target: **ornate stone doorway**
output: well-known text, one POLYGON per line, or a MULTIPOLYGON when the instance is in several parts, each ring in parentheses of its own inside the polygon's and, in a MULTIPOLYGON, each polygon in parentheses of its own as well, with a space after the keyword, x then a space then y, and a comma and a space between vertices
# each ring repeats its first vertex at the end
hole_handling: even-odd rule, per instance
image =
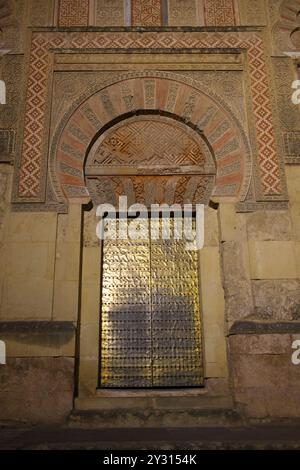
POLYGON ((115 388, 193 387, 203 385, 203 376, 200 307, 198 276, 198 251, 188 250, 184 239, 175 239, 174 227, 181 225, 182 219, 144 219, 143 223, 149 226, 146 236, 137 240, 105 240, 103 252, 101 317, 100 322, 100 387, 115 388), (168 226, 170 221, 170 239, 162 239, 163 225, 168 226), (156 240, 151 236, 155 224, 159 230, 159 235, 156 240))
MULTIPOLYGON (((158 219, 149 221, 149 230, 146 238, 141 240, 105 240, 104 245, 102 267, 102 282, 100 336, 100 364, 99 384, 101 388, 137 388, 190 387, 203 385, 203 378, 197 252, 186 250, 185 239, 175 239, 171 229, 171 239, 153 239, 150 235, 153 225, 159 223, 158 219)), ((183 209, 184 204, 189 204, 192 210, 196 204, 208 204, 215 181, 216 170, 212 149, 202 133, 171 115, 143 112, 130 116, 115 123, 93 141, 88 152, 85 168, 86 186, 95 205, 110 204, 117 209, 119 196, 126 196, 128 206, 139 203, 150 209, 151 204, 167 204, 171 207, 175 204, 183 209)))
MULTIPOLYGON (((107 93, 100 98, 97 93, 74 114, 87 117, 77 125, 72 116, 59 139, 56 165, 61 185, 56 190, 75 204, 84 200, 92 200, 94 209, 83 211, 82 283, 80 333, 80 356, 78 372, 78 396, 75 407, 83 409, 125 406, 133 395, 138 397, 137 406, 144 406, 143 398, 156 396, 167 397, 170 392, 181 398, 205 394, 215 377, 227 379, 226 348, 223 332, 224 306, 220 272, 217 212, 207 206, 212 196, 225 193, 232 199, 243 198, 248 184, 247 153, 244 149, 244 140, 223 110, 205 94, 201 93, 201 104, 192 120, 182 109, 189 92, 197 93, 196 89, 184 88, 182 98, 177 106, 169 106, 162 102, 153 107, 148 98, 148 85, 165 86, 171 89, 163 94, 167 97, 182 89, 164 77, 150 80, 148 76, 136 79, 143 91, 136 103, 133 97, 126 108, 118 109, 118 115, 105 122, 104 114, 110 111, 107 93), (143 204, 147 211, 152 204, 184 205, 189 204, 193 212, 197 204, 205 204, 209 220, 205 227, 208 232, 208 245, 200 253, 185 250, 183 241, 146 239, 141 242, 105 241, 101 250, 95 232, 97 222, 96 209, 99 204, 110 204, 116 209, 122 196, 127 196, 128 207, 133 204, 143 204), (235 174, 228 173, 221 167, 224 162, 235 174), (80 152, 82 158, 71 168, 80 152), (208 118, 202 119, 197 115, 201 112, 208 118), (78 139, 85 143, 79 150, 78 139), (131 110, 132 99, 137 109, 131 110), (206 294, 213 288, 214 296, 206 294), (90 137, 82 135, 87 129, 90 137), (201 284, 198 277, 198 269, 201 273, 201 284), (215 124, 208 127, 211 118, 215 124)), ((137 89, 128 79, 121 88, 122 93, 129 85, 137 89)), ((116 97, 112 89, 108 96, 116 97)))

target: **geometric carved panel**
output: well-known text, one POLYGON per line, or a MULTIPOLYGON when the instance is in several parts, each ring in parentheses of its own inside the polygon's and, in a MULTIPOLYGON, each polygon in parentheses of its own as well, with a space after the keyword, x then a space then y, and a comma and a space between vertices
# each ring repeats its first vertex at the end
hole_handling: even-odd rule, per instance
POLYGON ((237 11, 236 12, 237 6, 235 0, 203 0, 204 7, 205 21, 205 25, 210 26, 231 26, 239 23, 236 21, 237 11))
POLYGON ((289 132, 284 133, 284 143, 285 157, 285 161, 286 163, 295 164, 300 164, 300 131, 293 131, 289 132))
POLYGON ((108 203, 117 205, 119 196, 127 195, 129 204, 138 203, 144 204, 148 207, 153 203, 182 204, 188 204, 208 203, 210 198, 215 180, 216 168, 210 150, 202 137, 192 129, 176 120, 161 116, 145 115, 127 119, 114 126, 106 132, 96 141, 88 155, 85 171, 87 186, 89 193, 95 204, 108 203))
POLYGON ((131 0, 131 26, 160 26, 162 23, 162 9, 161 0, 131 0))
POLYGON ((124 0, 95 0, 95 20, 94 25, 103 27, 104 26, 125 26, 125 12, 124 10, 125 4, 124 0))
POLYGON ((88 26, 89 10, 89 0, 59 0, 58 5, 58 26, 61 27, 84 26, 88 26))
MULTIPOLYGON (((187 131, 187 126, 183 129, 175 121, 170 119, 168 121, 155 118, 148 117, 146 118, 132 121, 126 124, 121 124, 117 129, 113 128, 112 132, 107 134, 104 140, 96 143, 90 153, 87 165, 91 164, 96 165, 141 165, 145 166, 158 165, 167 165, 173 167, 186 165, 195 165, 203 167, 207 158, 204 152, 204 142, 201 148, 199 144, 199 139, 196 141, 187 131)), ((207 148, 206 154, 210 154, 207 148)))

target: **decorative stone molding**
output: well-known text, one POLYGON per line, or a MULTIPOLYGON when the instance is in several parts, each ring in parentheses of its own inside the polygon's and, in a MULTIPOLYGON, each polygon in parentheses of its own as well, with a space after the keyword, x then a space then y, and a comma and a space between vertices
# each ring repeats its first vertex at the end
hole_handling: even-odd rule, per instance
POLYGON ((0 129, 0 162, 10 162, 12 159, 14 155, 15 151, 15 132, 14 130, 4 129, 0 129))
POLYGON ((250 334, 296 334, 300 333, 300 321, 288 321, 282 322, 280 321, 276 322, 268 321, 250 320, 248 321, 238 321, 233 324, 229 332, 229 336, 235 335, 250 334))
MULTIPOLYGON (((101 134, 117 122, 135 115, 135 122, 141 122, 149 114, 153 116, 164 114, 168 117, 168 123, 177 129, 181 120, 181 132, 192 134, 194 138, 200 139, 203 152, 207 155, 205 159, 206 170, 201 169, 200 174, 214 175, 212 158, 216 159, 217 173, 214 195, 225 195, 240 199, 246 196, 251 176, 251 160, 247 138, 230 110, 218 99, 196 88, 196 84, 192 81, 171 73, 155 72, 128 73, 123 79, 93 94, 79 105, 74 106, 75 112, 71 113, 63 128, 58 128, 59 137, 53 139, 55 147, 51 152, 55 157, 54 164, 51 164, 53 184, 59 200, 88 196, 84 175, 84 161, 91 145, 101 134)), ((189 165, 189 173, 199 174, 199 167, 189 165)), ((172 171, 165 168, 163 174, 173 172, 175 164, 172 171)), ((163 165, 167 162, 161 159, 159 164, 163 165)), ((120 174, 114 170, 114 175, 120 174)), ((179 143, 177 149, 181 148, 179 143)))
POLYGON ((39 333, 60 333, 75 332, 76 328, 74 322, 66 321, 0 321, 0 333, 32 333, 30 334, 39 333))
POLYGON ((285 162, 288 164, 300 164, 300 130, 298 131, 293 131, 284 133, 283 138, 284 138, 285 156, 285 162))
MULTIPOLYGON (((45 114, 45 106, 47 98, 47 81, 51 74, 51 63, 49 55, 53 49, 73 48, 86 51, 97 48, 129 50, 129 48, 153 50, 164 48, 169 49, 214 49, 218 48, 227 49, 235 49, 247 51, 249 67, 250 83, 258 149, 258 160, 257 171, 258 175, 257 196, 259 200, 282 200, 283 192, 282 178, 279 159, 276 151, 273 124, 267 75, 261 37, 259 33, 246 31, 237 33, 229 32, 216 33, 196 32, 164 32, 160 34, 149 32, 141 34, 137 32, 126 33, 111 32, 72 32, 68 35, 58 32, 33 32, 26 104, 24 138, 20 169, 17 173, 17 190, 15 191, 14 202, 29 202, 33 203, 44 202, 45 186, 46 155, 43 151, 43 143, 47 134, 45 114)), ((103 91, 101 104, 106 114, 104 121, 110 120, 121 113, 114 114, 114 110, 110 108, 109 96, 103 91)), ((185 102, 187 113, 193 106, 193 93, 190 93, 191 102, 185 102)))

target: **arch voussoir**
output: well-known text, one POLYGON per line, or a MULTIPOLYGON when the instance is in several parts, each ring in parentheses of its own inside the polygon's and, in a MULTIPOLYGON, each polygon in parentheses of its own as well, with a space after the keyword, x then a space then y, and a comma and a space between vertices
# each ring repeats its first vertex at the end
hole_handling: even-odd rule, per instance
POLYGON ((151 75, 130 77, 110 85, 98 91, 83 101, 71 115, 60 136, 56 153, 56 172, 62 192, 65 198, 70 199, 74 197, 85 196, 89 195, 84 176, 84 165, 87 154, 97 136, 124 116, 132 115, 142 113, 168 114, 203 133, 209 144, 216 162, 216 182, 212 193, 217 196, 229 196, 238 200, 242 200, 248 186, 250 172, 245 170, 246 166, 250 164, 250 157, 246 139, 241 130, 235 123, 231 113, 206 93, 185 82, 181 81, 176 75, 168 74, 161 76, 157 73, 151 75))

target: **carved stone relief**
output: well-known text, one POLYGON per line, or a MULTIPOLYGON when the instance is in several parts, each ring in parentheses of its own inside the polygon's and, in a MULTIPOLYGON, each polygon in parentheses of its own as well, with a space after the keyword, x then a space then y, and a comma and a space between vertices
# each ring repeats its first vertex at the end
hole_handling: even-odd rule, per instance
MULTIPOLYGON (((91 141, 99 130, 116 116, 128 113, 128 95, 134 104, 133 115, 136 111, 145 109, 145 100, 149 100, 149 79, 155 82, 154 108, 152 112, 161 113, 175 113, 175 118, 191 122, 191 126, 203 131, 218 162, 218 174, 215 194, 237 196, 241 191, 247 191, 251 172, 251 163, 248 144, 243 131, 230 111, 224 114, 226 107, 220 108, 220 98, 211 101, 212 93, 201 93, 197 89, 184 84, 183 79, 174 74, 151 72, 147 73, 137 73, 127 74, 128 79, 111 85, 103 91, 91 95, 80 107, 74 106, 75 111, 69 120, 62 133, 59 129, 56 133, 60 137, 52 151, 53 159, 56 151, 57 163, 53 162, 52 180, 54 183, 57 170, 64 193, 68 197, 77 197, 87 195, 83 178, 83 158, 91 141)), ((180 139, 174 139, 173 149, 177 147, 177 154, 180 155, 180 139)), ((131 146, 135 148, 134 140, 129 140, 127 150, 131 146)), ((55 190, 60 194, 59 184, 55 183, 55 190)), ((93 149, 92 155, 97 156, 97 150, 93 149)), ((136 153, 141 154, 141 146, 136 153)), ((105 153, 105 145, 101 151, 105 153)), ((125 131, 130 134, 130 128, 125 131)), ((139 115, 139 120, 144 119, 139 115)), ((110 156, 103 154, 105 158, 110 156)), ((135 133, 140 136, 140 132, 135 133)))
POLYGON ((145 114, 144 116, 132 117, 111 128, 98 139, 90 150, 85 168, 86 180, 90 195, 96 204, 105 203, 118 204, 118 196, 127 195, 129 204, 140 203, 149 206, 154 203, 181 204, 187 204, 208 203, 214 186, 216 170, 211 151, 204 139, 195 131, 188 126, 170 118, 145 114))
MULTIPOLYGON (((38 72, 30 83, 29 94, 39 95, 40 106, 35 106, 36 117, 32 121, 31 106, 31 100, 27 101, 26 124, 27 137, 24 141, 24 145, 18 189, 18 201, 37 202, 43 200, 42 192, 43 188, 42 176, 45 163, 41 154, 42 134, 45 130, 42 110, 46 99, 46 81, 42 80, 42 76, 47 78, 47 66, 48 48, 52 46, 59 47, 95 48, 97 44, 101 47, 110 47, 112 38, 109 33, 102 34, 90 32, 80 37, 80 33, 73 33, 67 36, 62 36, 51 33, 42 34, 34 36, 32 51, 32 74, 36 65, 38 72), (30 129, 33 125, 37 129, 33 136, 30 135, 30 129), (37 66, 42 61, 46 61, 42 68, 37 66), (30 173, 27 162, 31 168, 30 173)), ((223 34, 214 39, 210 34, 206 37, 206 33, 187 33, 184 37, 187 47, 231 47, 244 47, 248 52, 251 90, 254 116, 256 124, 256 134, 258 146, 259 162, 259 170, 262 181, 260 185, 260 197, 273 199, 282 194, 283 189, 281 184, 278 166, 278 158, 276 154, 269 99, 265 65, 261 39, 256 33, 248 33, 238 36, 233 33, 223 34)), ((158 35, 151 37, 151 33, 144 33, 142 43, 138 43, 142 38, 131 33, 128 38, 125 33, 113 33, 113 47, 125 47, 125 39, 127 47, 145 47, 145 40, 157 41, 158 35)), ((174 41, 179 40, 178 47, 184 47, 181 36, 177 38, 176 33, 164 33, 159 38, 159 47, 165 47, 170 44, 169 40, 172 39, 172 49, 177 45, 174 41)), ((189 102, 184 103, 185 107, 182 112, 187 118, 192 111, 194 98, 190 95, 189 102)), ((104 93, 101 99, 107 110, 111 107, 107 98, 104 93)), ((170 86, 169 93, 175 93, 170 86)), ((157 43, 151 43, 153 48, 157 43)))
POLYGON ((125 21, 124 0, 96 0, 95 7, 95 26, 125 26, 125 21))
POLYGON ((300 0, 269 0, 269 6, 271 14, 271 21, 272 35, 274 46, 273 53, 282 55, 284 52, 295 51, 299 50, 300 42, 299 38, 300 18, 300 0))

